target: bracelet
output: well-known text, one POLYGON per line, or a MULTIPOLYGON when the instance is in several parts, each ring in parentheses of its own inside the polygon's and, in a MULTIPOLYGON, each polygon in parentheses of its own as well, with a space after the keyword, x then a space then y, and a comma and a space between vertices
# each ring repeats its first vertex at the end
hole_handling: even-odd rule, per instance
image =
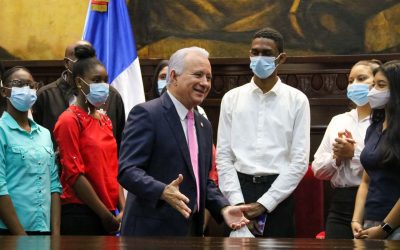
POLYGON ((357 223, 361 224, 359 221, 353 220, 352 219, 351 223, 357 223))

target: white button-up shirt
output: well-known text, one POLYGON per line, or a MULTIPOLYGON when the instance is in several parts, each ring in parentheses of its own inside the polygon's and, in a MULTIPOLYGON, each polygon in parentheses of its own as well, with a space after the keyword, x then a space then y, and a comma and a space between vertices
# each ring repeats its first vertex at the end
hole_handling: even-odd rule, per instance
POLYGON ((288 197, 295 189, 307 170, 309 158, 310 136, 310 109, 307 97, 300 91, 283 83, 279 79, 271 90, 265 93, 252 81, 225 94, 222 101, 218 131, 217 154, 216 158, 220 189, 232 204, 244 203, 244 200, 237 174, 238 172, 250 175, 265 175, 280 174, 269 190, 257 200, 271 213, 278 204, 288 197))
POLYGON ((187 125, 187 117, 186 117, 189 110, 177 99, 176 100, 175 96, 167 90, 167 93, 171 99, 180 119, 181 124, 186 138, 186 140, 188 140, 187 131, 188 130, 187 125))
POLYGON ((328 126, 322 141, 314 156, 314 160, 312 164, 312 169, 316 177, 323 180, 330 180, 333 187, 350 187, 359 186, 363 172, 363 168, 360 162, 360 154, 364 147, 364 140, 366 131, 370 124, 370 117, 368 116, 360 120, 356 109, 354 109, 348 112, 333 117, 328 126), (355 146, 354 157, 350 160, 346 160, 342 161, 340 166, 336 166, 336 161, 333 157, 333 153, 332 144, 336 141, 334 141, 338 136, 338 132, 344 132, 346 128, 349 132, 350 131, 356 143, 355 146))

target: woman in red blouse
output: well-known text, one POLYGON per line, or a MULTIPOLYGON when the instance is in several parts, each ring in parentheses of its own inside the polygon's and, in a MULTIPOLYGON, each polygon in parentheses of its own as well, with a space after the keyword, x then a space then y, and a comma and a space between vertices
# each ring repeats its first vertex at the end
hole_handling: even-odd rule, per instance
MULTIPOLYGON (((61 219, 61 234, 68 235, 105 235, 118 232, 122 213, 117 217, 115 213, 118 204, 122 205, 124 202, 123 193, 117 181, 118 162, 117 155, 117 144, 112 132, 112 124, 109 118, 96 109, 106 101, 108 94, 107 72, 102 63, 96 58, 94 49, 86 45, 80 45, 75 48, 75 56, 77 60, 70 59, 73 64, 73 76, 78 92, 75 103, 61 114, 55 126, 54 135, 59 148, 62 168, 61 179, 63 190, 61 197, 62 206, 61 219)), ((118 208, 123 211, 123 205, 118 208)))

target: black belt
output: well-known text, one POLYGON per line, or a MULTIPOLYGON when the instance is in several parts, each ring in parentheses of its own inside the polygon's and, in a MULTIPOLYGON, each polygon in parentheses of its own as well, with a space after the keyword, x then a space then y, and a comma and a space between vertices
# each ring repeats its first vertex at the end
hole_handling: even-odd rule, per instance
POLYGON ((238 172, 237 172, 239 179, 243 180, 244 181, 251 182, 256 184, 261 183, 266 183, 275 181, 275 180, 278 176, 278 174, 268 175, 263 175, 265 176, 259 175, 249 175, 238 172))

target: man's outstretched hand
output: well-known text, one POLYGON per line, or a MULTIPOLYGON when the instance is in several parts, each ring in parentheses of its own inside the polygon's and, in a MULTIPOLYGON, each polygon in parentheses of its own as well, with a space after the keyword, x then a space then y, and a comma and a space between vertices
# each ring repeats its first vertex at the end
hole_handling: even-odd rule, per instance
POLYGON ((221 214, 222 214, 226 224, 232 229, 235 230, 240 228, 246 225, 250 222, 244 215, 244 212, 248 211, 251 208, 247 205, 239 205, 237 206, 229 206, 225 207, 221 210, 221 214))
POLYGON ((178 178, 174 180, 168 185, 165 188, 161 196, 161 199, 165 201, 170 204, 170 205, 181 213, 185 218, 189 218, 191 211, 191 209, 186 205, 189 203, 189 199, 179 191, 179 186, 182 182, 183 181, 183 177, 180 173, 178 177, 178 178))

